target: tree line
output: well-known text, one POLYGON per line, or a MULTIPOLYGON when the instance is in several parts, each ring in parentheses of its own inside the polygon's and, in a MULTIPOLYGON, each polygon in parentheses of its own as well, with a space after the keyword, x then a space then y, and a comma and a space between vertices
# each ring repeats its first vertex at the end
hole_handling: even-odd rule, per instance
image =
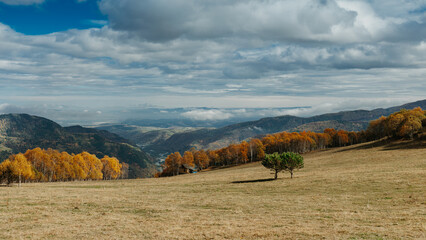
POLYGON ((87 152, 83 152, 75 155, 51 149, 34 148, 23 153, 14 154, 0 164, 0 183, 5 183, 9 184, 18 181, 19 185, 23 182, 45 182, 62 181, 85 180, 110 180, 120 178, 118 177, 126 178, 129 166, 125 163, 120 163, 118 159, 114 157, 105 156, 100 159, 94 155, 87 152))
POLYGON ((300 154, 316 150, 334 147, 341 147, 380 139, 384 137, 395 138, 407 138, 411 139, 426 131, 426 112, 420 108, 416 108, 411 110, 402 110, 394 113, 386 117, 382 117, 369 123, 369 127, 365 130, 356 132, 352 131, 338 130, 331 128, 327 128, 321 133, 317 133, 309 131, 297 132, 283 132, 267 135, 261 139, 253 138, 248 141, 243 141, 238 144, 232 144, 226 147, 214 150, 197 150, 193 149, 184 152, 183 156, 178 152, 170 154, 165 160, 163 167, 163 171, 156 174, 156 177, 171 176, 186 173, 189 167, 195 171, 199 171, 209 167, 233 165, 265 160, 265 154, 292 152, 300 154))
POLYGON ((385 137, 396 138, 401 138, 412 139, 420 134, 425 132, 426 124, 426 111, 423 111, 420 107, 409 110, 403 110, 396 112, 392 114, 387 117, 382 117, 376 120, 370 122, 369 128, 367 130, 371 138, 381 138, 385 137))

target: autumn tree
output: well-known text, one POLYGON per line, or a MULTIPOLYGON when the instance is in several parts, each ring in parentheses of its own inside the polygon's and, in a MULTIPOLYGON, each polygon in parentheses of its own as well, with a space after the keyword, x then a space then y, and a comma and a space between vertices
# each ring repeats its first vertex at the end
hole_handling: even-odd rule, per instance
POLYGON ((35 149, 30 149, 26 151, 24 155, 27 159, 29 161, 30 161, 34 168, 35 175, 34 178, 37 181, 46 181, 45 177, 47 170, 47 164, 46 164, 48 156, 45 151, 40 148, 33 148, 35 149))
POLYGON ((403 111, 401 111, 404 117, 404 120, 399 129, 396 129, 398 137, 407 138, 413 139, 414 135, 422 131, 423 125, 422 127, 422 122, 426 119, 425 112, 423 112, 421 108, 415 108, 415 109, 408 111, 401 110, 403 111))
POLYGON ((179 174, 180 167, 182 163, 183 159, 180 153, 178 152, 177 152, 170 154, 165 160, 165 165, 164 163, 165 171, 166 172, 170 172, 173 176, 179 174))
POLYGON ((103 176, 102 171, 103 165, 101 161, 94 155, 91 154, 87 152, 82 152, 80 154, 84 160, 87 166, 88 171, 86 179, 89 180, 99 180, 103 179, 103 176))
POLYGON ((105 158, 100 159, 103 165, 102 171, 103 177, 103 179, 107 180, 116 179, 120 176, 122 167, 122 164, 120 164, 118 159, 113 157, 105 156, 103 157, 105 158))
POLYGON ((211 165, 215 165, 216 167, 219 163, 219 154, 218 156, 217 151, 209 150, 207 150, 206 155, 207 153, 209 160, 209 164, 211 165))
POLYGON ((264 147, 262 141, 261 141, 258 139, 254 138, 249 141, 249 150, 250 160, 251 162, 255 161, 259 161, 263 159, 265 156, 264 147))
POLYGON ((0 183, 6 182, 7 186, 8 185, 14 181, 15 176, 13 173, 11 162, 9 159, 7 159, 0 164, 0 183))
POLYGON ((58 162, 56 164, 56 171, 55 169, 56 175, 56 181, 68 181, 72 179, 75 179, 75 172, 73 171, 72 164, 72 156, 65 152, 61 152, 59 156, 58 162))
POLYGON ((367 132, 368 140, 374 140, 382 138, 386 136, 386 131, 387 133, 385 126, 386 117, 383 116, 378 119, 371 121, 370 121, 368 129, 367 127, 367 132))
POLYGON ((120 178, 125 179, 129 178, 128 177, 129 171, 129 164, 128 164, 124 162, 120 163, 122 164, 122 166, 120 178))
POLYGON ((0 166, 0 170, 1 178, 6 181, 8 185, 14 181, 18 181, 20 187, 22 182, 33 178, 35 174, 34 173, 33 168, 31 164, 22 153, 19 154, 13 155, 9 157, 9 159, 4 161, 0 166))
POLYGON ((335 141, 337 145, 337 146, 341 147, 342 146, 346 146, 349 142, 349 137, 347 132, 343 130, 339 130, 335 136, 335 141))
POLYGON ((332 147, 335 146, 335 141, 334 141, 336 134, 337 136, 337 131, 333 128, 327 128, 324 130, 324 134, 325 134, 329 136, 329 139, 328 146, 332 147))
POLYGON ((230 149, 231 146, 217 150, 216 152, 218 156, 218 160, 217 162, 221 165, 225 166, 226 165, 230 165, 232 162, 232 155, 230 149))
POLYGON ((184 155, 182 159, 182 164, 185 164, 192 167, 194 166, 194 157, 192 151, 188 151, 184 152, 184 155))
POLYGON ((197 167, 199 171, 200 170, 207 168, 209 164, 209 158, 207 154, 204 150, 201 150, 194 153, 194 163, 197 167))
POLYGON ((82 180, 86 179, 88 175, 89 167, 81 154, 76 154, 78 155, 73 155, 71 160, 72 162, 72 168, 76 180, 82 180))
POLYGON ((249 160, 248 155, 249 149, 249 145, 246 141, 242 141, 239 145, 240 158, 240 162, 245 163, 247 163, 249 160))
POLYGON ((405 116, 399 112, 397 113, 392 114, 386 119, 385 124, 386 135, 390 136, 391 137, 395 137, 398 135, 398 131, 401 127, 405 120, 405 116))

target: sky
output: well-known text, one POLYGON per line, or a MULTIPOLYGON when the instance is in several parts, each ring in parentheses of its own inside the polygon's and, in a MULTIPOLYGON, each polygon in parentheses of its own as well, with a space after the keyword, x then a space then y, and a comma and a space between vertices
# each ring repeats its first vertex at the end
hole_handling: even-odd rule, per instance
POLYGON ((281 114, 292 114, 302 116, 345 110, 389 107, 426 98, 426 0, 202 0, 0 0, 0 113, 23 112, 47 117, 65 124, 76 123, 115 122, 130 118, 149 118, 149 112, 143 109, 165 109, 163 118, 185 118, 199 120, 218 120, 259 113, 259 117, 281 114), (167 111, 183 107, 182 111, 167 111), (265 109, 258 112, 255 108, 265 109))

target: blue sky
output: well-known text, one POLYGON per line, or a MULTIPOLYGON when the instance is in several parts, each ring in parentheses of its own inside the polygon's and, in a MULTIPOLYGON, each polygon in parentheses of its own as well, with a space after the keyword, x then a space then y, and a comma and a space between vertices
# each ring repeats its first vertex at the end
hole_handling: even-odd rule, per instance
POLYGON ((70 118, 74 122, 107 122, 145 116, 133 114, 147 108, 189 108, 186 112, 180 112, 177 117, 197 119, 207 114, 210 120, 245 116, 248 108, 260 108, 271 109, 270 113, 264 112, 259 117, 286 113, 305 116, 321 113, 363 108, 369 109, 396 105, 425 98, 426 86, 426 0, 302 0, 298 1, 284 0, 95 0, 0 0, 0 113, 23 112, 44 116, 63 122, 70 118), (296 107, 312 106, 298 110, 276 111, 277 108, 296 107), (201 107, 215 108, 214 112, 201 107), (225 109, 242 109, 237 111, 225 109))
POLYGON ((46 34, 74 29, 84 29, 101 26, 107 24, 107 16, 103 15, 100 11, 96 0, 79 1, 73 0, 51 0, 39 4, 23 5, 9 5, 4 3, 0 3, 0 22, 9 26, 17 32, 29 35, 37 35, 46 34))

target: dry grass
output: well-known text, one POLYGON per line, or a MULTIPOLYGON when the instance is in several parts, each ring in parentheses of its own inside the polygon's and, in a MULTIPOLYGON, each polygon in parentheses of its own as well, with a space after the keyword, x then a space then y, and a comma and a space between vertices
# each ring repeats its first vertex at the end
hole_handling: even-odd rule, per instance
POLYGON ((118 181, 26 184, 21 187, 0 187, 0 239, 18 239, 22 238, 41 239, 425 239, 426 215, 426 143, 415 145, 408 144, 406 149, 398 149, 389 145, 370 148, 360 146, 324 151, 305 155, 305 169, 295 173, 295 178, 291 180, 288 173, 280 174, 278 181, 252 182, 235 184, 231 182, 271 178, 269 172, 258 163, 191 175, 159 179, 128 180, 118 181))

